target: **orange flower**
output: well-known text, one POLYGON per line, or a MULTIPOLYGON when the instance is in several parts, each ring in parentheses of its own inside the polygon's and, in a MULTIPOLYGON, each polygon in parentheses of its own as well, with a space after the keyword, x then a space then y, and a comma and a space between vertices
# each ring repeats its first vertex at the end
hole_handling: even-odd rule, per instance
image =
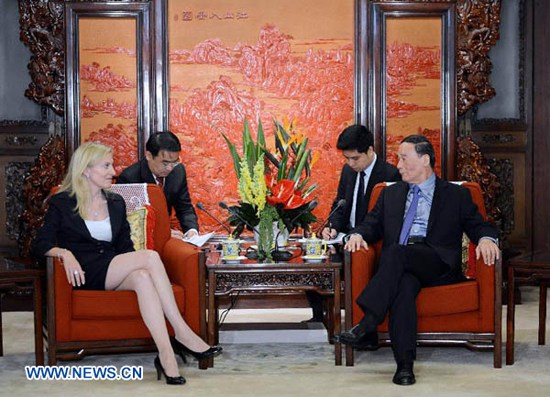
POLYGON ((316 150, 318 151, 315 151, 312 157, 312 159, 310 164, 310 168, 311 170, 319 159, 320 157, 320 151, 316 150))
POLYGON ((285 205, 294 193, 294 182, 291 180, 280 180, 275 185, 270 188, 271 196, 268 196, 267 199, 268 203, 272 205, 281 204, 285 205))
POLYGON ((312 200, 312 198, 304 199, 301 192, 294 188, 294 181, 290 180, 285 180, 277 181, 274 185, 273 182, 274 178, 270 175, 266 175, 266 182, 271 192, 271 196, 267 196, 266 199, 269 204, 273 206, 278 204, 282 204, 284 209, 295 209, 307 203, 312 200))
POLYGON ((301 192, 295 190, 294 193, 287 202, 285 206, 285 209, 295 209, 305 204, 311 200, 304 200, 301 195, 301 192))

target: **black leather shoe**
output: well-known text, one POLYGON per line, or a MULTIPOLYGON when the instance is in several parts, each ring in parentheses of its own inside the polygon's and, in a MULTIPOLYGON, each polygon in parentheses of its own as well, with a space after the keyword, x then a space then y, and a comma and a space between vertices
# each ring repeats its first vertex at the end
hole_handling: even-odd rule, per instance
POLYGON ((412 385, 416 382, 415 377, 413 370, 413 363, 406 363, 404 364, 398 364, 396 372, 393 377, 393 383, 399 385, 407 386, 408 385, 412 385))
POLYGON ((377 330, 373 332, 367 332, 363 338, 358 341, 356 346, 354 347, 358 350, 363 351, 375 351, 379 349, 379 343, 377 330))
POLYGON ((352 327, 349 331, 345 331, 334 337, 335 341, 354 347, 358 347, 361 346, 361 340, 367 335, 368 331, 360 323, 352 327))

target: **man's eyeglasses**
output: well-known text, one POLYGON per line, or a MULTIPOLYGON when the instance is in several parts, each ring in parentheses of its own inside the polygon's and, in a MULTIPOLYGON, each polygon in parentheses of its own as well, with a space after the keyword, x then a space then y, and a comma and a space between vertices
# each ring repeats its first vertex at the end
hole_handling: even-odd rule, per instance
POLYGON ((175 167, 180 162, 176 160, 177 161, 170 162, 172 161, 163 161, 161 162, 162 166, 166 169, 171 169, 175 167))

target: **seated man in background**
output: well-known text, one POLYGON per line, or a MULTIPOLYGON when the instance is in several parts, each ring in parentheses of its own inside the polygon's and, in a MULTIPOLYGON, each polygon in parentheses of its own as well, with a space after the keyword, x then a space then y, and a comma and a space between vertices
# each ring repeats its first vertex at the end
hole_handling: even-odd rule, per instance
MULTIPOLYGON (((401 179, 397 168, 378 157, 374 150, 374 135, 363 125, 351 125, 344 129, 339 136, 337 142, 337 149, 341 151, 347 162, 342 169, 336 198, 333 203, 327 227, 322 230, 322 238, 326 240, 337 238, 338 233, 347 233, 363 220, 367 212, 370 196, 374 186, 379 182, 396 181, 401 179)), ((310 322, 320 322, 323 318, 323 305, 322 296, 314 292, 308 292, 306 295, 313 311, 313 316, 310 322)))
POLYGON ((184 234, 177 230, 172 230, 172 236, 189 238, 198 234, 198 219, 190 198, 184 165, 179 161, 179 155, 181 151, 181 145, 177 136, 170 131, 153 133, 147 141, 145 158, 125 169, 117 178, 117 183, 156 183, 163 189, 167 201, 169 214, 173 208, 184 234))
POLYGON ((389 333, 397 369, 392 381, 399 385, 411 385, 415 383, 413 364, 416 354, 417 319, 416 314, 416 298, 422 287, 450 284, 464 280, 461 265, 462 236, 464 231, 471 241, 477 244, 476 257, 482 257, 486 265, 493 265, 498 258, 497 231, 493 226, 484 221, 467 188, 437 178, 434 172, 435 156, 433 146, 423 135, 410 135, 400 143, 398 168, 403 181, 387 187, 383 190, 374 208, 367 215, 364 220, 351 231, 345 245, 346 250, 354 252, 362 248, 369 249, 369 245, 383 238, 383 245, 376 273, 357 299, 357 303, 365 314, 357 325, 335 337, 340 342, 354 347, 361 346, 363 340, 376 333, 377 327, 389 313, 389 333))
POLYGON ((347 162, 342 169, 336 197, 331 208, 334 212, 330 215, 327 227, 323 228, 322 235, 323 239, 334 239, 338 233, 347 233, 362 221, 367 213, 368 205, 373 188, 376 183, 398 181, 402 179, 397 168, 379 158, 374 150, 374 135, 363 125, 351 125, 343 130, 337 141, 337 149, 341 151, 347 162), (343 198, 346 202, 336 209, 337 205, 343 198))

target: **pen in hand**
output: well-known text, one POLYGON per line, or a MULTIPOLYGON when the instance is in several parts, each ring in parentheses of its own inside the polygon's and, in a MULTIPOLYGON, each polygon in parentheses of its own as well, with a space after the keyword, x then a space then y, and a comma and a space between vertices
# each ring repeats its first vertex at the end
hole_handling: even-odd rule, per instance
POLYGON ((332 239, 336 238, 337 235, 336 230, 334 230, 332 226, 332 222, 329 222, 329 230, 330 236, 332 239))

